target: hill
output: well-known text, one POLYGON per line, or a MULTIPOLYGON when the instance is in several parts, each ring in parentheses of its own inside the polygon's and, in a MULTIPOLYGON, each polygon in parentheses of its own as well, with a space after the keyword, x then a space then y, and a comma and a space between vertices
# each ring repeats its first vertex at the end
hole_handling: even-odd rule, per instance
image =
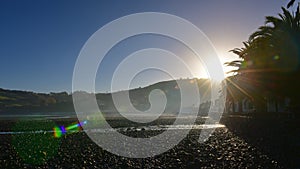
MULTIPOLYGON (((74 109, 72 99, 72 94, 68 94, 67 92, 53 93, 36 93, 28 91, 8 90, 0 88, 0 113, 2 114, 13 113, 24 114, 36 112, 74 112, 74 109)), ((179 111, 180 105, 180 91, 177 83, 174 79, 170 81, 159 82, 143 88, 138 88, 127 91, 121 91, 113 93, 117 96, 129 92, 130 99, 135 108, 142 111, 147 110, 150 106, 149 100, 148 95, 149 97, 150 92, 156 89, 163 91, 167 99, 166 111, 169 113, 175 113, 179 111)), ((201 103, 204 103, 210 100, 210 81, 207 79, 181 79, 177 81, 185 85, 188 89, 191 88, 192 84, 197 83, 199 91, 201 98, 201 103)), ((113 103, 112 97, 112 93, 97 93, 96 96, 98 104, 100 108, 103 112, 110 113, 116 113, 117 111, 113 103)))

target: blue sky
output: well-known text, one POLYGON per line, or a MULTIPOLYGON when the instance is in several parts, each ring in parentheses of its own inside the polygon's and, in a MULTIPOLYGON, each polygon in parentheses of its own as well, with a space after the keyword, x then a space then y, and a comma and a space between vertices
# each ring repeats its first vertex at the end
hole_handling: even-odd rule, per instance
MULTIPOLYGON (((242 45, 242 41, 247 40, 248 36, 264 23, 264 17, 268 15, 276 15, 281 11, 280 7, 286 5, 288 1, 282 0, 249 0, 245 1, 237 0, 197 0, 193 1, 163 0, 165 1, 158 0, 144 1, 138 0, 126 1, 122 0, 118 1, 79 1, 75 0, 63 1, 45 1, 2 0, 0 3, 0 19, 1 23, 0 30, 0 88, 26 90, 38 92, 51 92, 66 91, 70 92, 72 88, 72 75, 75 62, 78 55, 82 47, 90 36, 101 27, 113 20, 126 15, 141 12, 162 12, 176 15, 188 20, 197 26, 205 33, 215 46, 222 62, 228 61, 236 58, 233 54, 228 53, 229 50, 242 45)), ((162 47, 169 48, 171 43, 172 48, 179 45, 174 42, 170 42, 167 40, 158 40, 157 37, 151 37, 144 43, 136 43, 132 40, 127 45, 124 43, 106 56, 105 65, 100 68, 97 83, 97 91, 108 91, 109 76, 112 72, 114 67, 122 60, 122 56, 135 50, 147 47, 162 47)), ((155 78, 151 77, 149 83, 155 81, 155 78)), ((140 85, 146 85, 147 80, 140 85)))

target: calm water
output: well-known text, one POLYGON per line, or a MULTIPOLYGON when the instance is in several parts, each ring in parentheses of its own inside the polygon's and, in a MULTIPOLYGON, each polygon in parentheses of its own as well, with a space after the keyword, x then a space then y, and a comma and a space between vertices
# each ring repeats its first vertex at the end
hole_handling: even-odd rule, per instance
MULTIPOLYGON (((225 127, 224 125, 220 124, 196 124, 194 125, 159 125, 132 127, 122 127, 111 129, 113 128, 109 129, 97 128, 89 129, 88 132, 102 133, 111 132, 114 130, 121 132, 128 131, 151 131, 170 130, 181 130, 202 129, 207 129, 225 127)), ((21 120, 24 119, 36 120, 55 119, 62 119, 77 118, 76 114, 74 113, 64 113, 58 112, 56 113, 36 113, 28 115, 24 114, 16 114, 12 115, 8 114, 0 115, 0 120, 15 119, 21 120)), ((40 134, 53 133, 53 131, 51 130, 37 130, 33 131, 0 131, 0 135, 17 134, 40 134)), ((207 117, 200 117, 204 119, 209 118, 207 117)), ((170 115, 170 118, 176 118, 176 116, 172 117, 170 115)))
MULTIPOLYGON (((100 129, 102 128, 94 129, 89 129, 88 132, 97 133, 107 133, 111 132, 115 130, 120 132, 125 131, 153 131, 170 130, 181 130, 200 129, 208 129, 225 127, 224 125, 220 124, 211 124, 207 125, 202 124, 204 125, 163 125, 149 126, 129 127, 125 127, 110 129, 100 129)), ((52 129, 47 131, 43 130, 37 130, 35 131, 10 131, 0 132, 0 135, 17 134, 40 134, 53 133, 52 129)))
POLYGON ((23 114, 1 114, 0 116, 0 120, 15 119, 29 119, 33 120, 48 119, 56 119, 73 118, 77 118, 76 113, 70 112, 52 112, 50 113, 41 113, 23 114))

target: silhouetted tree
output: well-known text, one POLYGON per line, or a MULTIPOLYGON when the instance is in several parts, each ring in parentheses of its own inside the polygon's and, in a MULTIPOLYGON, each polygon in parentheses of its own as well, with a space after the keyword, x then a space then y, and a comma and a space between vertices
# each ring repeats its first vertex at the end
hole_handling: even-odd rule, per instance
MULTIPOLYGON (((288 96, 292 97, 295 102, 300 99, 298 91, 298 87, 300 83, 294 80, 300 78, 300 73, 299 69, 300 63, 300 19, 299 4, 295 14, 282 7, 283 13, 278 15, 280 17, 268 16, 266 18, 265 25, 258 28, 259 29, 250 36, 248 41, 244 43, 244 47, 240 48, 236 48, 230 51, 239 56, 242 60, 234 61, 225 64, 229 66, 234 66, 238 68, 234 72, 236 77, 230 80, 237 84, 233 86, 239 85, 241 89, 239 90, 248 91, 244 88, 255 88, 255 91, 251 92, 252 97, 256 99, 263 95, 267 95, 273 97, 288 96)), ((288 6, 289 8, 295 1, 291 1, 288 6)))
POLYGON ((288 5, 287 3, 287 8, 289 8, 294 4, 295 0, 290 0, 292 1, 289 1, 288 5))

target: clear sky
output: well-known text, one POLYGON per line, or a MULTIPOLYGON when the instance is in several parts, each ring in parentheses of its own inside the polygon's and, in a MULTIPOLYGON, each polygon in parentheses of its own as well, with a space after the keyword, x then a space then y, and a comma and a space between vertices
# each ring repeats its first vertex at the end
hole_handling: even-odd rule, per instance
MULTIPOLYGON (((264 24, 264 17, 268 15, 276 15, 281 11, 280 6, 286 6, 287 1, 283 0, 199 0, 192 1, 186 0, 179 1, 177 0, 152 0, 148 1, 136 0, 127 1, 123 0, 117 1, 82 1, 72 0, 66 1, 56 0, 28 1, 18 0, 0 0, 0 19, 1 23, 0 30, 0 88, 26 90, 38 92, 51 92, 66 91, 70 92, 72 88, 72 75, 75 62, 78 55, 82 47, 87 40, 93 33, 106 24, 113 20, 126 15, 141 12, 162 12, 176 15, 188 20, 200 28, 208 37, 214 45, 223 63, 237 58, 233 54, 227 53, 231 49, 242 46, 242 41, 247 40, 248 36, 260 26, 264 24)), ((172 48, 180 48, 176 42, 172 42, 166 38, 159 39, 154 36, 150 37, 151 40, 143 40, 143 44, 134 42, 140 38, 147 39, 147 37, 141 37, 137 36, 122 43, 106 56, 105 63, 98 71, 100 72, 97 82, 97 91, 106 91, 109 80, 105 79, 110 76, 114 67, 123 59, 119 54, 124 55, 146 47, 156 47, 156 46, 168 48, 171 42, 172 48)), ((147 79, 144 83, 139 85, 146 85, 147 79)), ((149 83, 156 80, 150 79, 149 83)), ((153 74, 148 77, 154 77, 153 74)))

